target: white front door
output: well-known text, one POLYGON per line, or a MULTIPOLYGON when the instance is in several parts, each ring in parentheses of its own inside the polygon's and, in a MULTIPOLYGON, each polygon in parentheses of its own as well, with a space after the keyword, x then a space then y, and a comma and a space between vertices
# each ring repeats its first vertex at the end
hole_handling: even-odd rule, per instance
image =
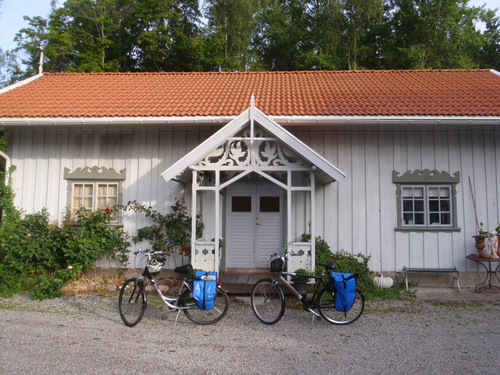
POLYGON ((283 223, 283 190, 274 184, 264 184, 250 183, 248 184, 237 184, 229 186, 227 191, 226 234, 226 266, 232 268, 255 268, 268 267, 268 257, 274 253, 280 253, 284 244, 283 223))

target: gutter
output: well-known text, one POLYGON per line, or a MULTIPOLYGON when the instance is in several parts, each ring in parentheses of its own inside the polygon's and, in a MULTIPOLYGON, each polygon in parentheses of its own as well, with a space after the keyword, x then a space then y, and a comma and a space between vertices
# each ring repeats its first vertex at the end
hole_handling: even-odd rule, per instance
MULTIPOLYGON (((269 116, 269 118, 281 125, 382 125, 458 125, 462 126, 473 125, 489 125, 500 126, 500 116, 383 116, 269 116)), ((38 118, 34 117, 14 118, 0 118, 0 126, 5 127, 67 126, 93 126, 156 125, 180 125, 184 126, 195 125, 225 125, 238 116, 211 116, 181 117, 169 116, 167 117, 55 117, 38 118)))

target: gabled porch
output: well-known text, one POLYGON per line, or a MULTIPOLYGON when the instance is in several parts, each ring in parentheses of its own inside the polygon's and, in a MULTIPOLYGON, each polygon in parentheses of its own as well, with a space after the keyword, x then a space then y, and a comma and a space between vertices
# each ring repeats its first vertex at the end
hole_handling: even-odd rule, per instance
POLYGON ((190 196, 191 215, 193 229, 199 219, 205 226, 204 238, 196 238, 194 229, 191 241, 193 267, 197 269, 221 271, 228 269, 240 269, 240 273, 244 274, 253 269, 267 273, 269 255, 285 251, 293 251, 295 255, 289 262, 289 271, 301 268, 314 269, 314 239, 303 243, 301 234, 310 234, 311 240, 316 237, 315 198, 318 183, 325 184, 343 180, 345 174, 255 107, 254 97, 248 109, 161 174, 167 181, 174 180, 185 184, 186 196, 190 196))

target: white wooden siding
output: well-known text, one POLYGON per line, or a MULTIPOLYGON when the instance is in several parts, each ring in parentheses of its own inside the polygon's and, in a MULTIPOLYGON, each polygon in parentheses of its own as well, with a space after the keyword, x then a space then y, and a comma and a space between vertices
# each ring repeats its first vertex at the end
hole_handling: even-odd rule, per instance
MULTIPOLYGON (((325 239, 333 250, 345 250, 355 254, 360 252, 371 257, 370 267, 375 271, 400 271, 403 265, 414 267, 456 267, 465 271, 476 271, 478 266, 465 260, 465 256, 475 250, 472 235, 476 234, 475 217, 468 180, 470 175, 475 193, 479 221, 485 222, 487 230, 494 229, 500 220, 500 131, 488 128, 397 128, 381 126, 380 131, 335 126, 335 128, 290 127, 291 132, 347 174, 344 181, 323 186, 318 184, 315 213, 317 226, 316 233, 325 239), (459 232, 445 233, 396 232, 397 221, 396 188, 392 181, 392 171, 404 172, 417 169, 435 169, 451 173, 460 172, 461 180, 457 187, 457 209, 459 232)), ((53 220, 61 220, 67 207, 67 183, 63 178, 64 168, 74 169, 87 166, 111 167, 117 170, 128 169, 124 187, 123 204, 133 199, 166 212, 176 199, 190 198, 180 183, 164 181, 160 176, 162 172, 213 133, 217 128, 196 126, 181 128, 166 127, 104 127, 36 128, 26 128, 17 132, 8 132, 8 153, 17 169, 13 176, 16 205, 29 214, 47 207, 53 220)), ((292 207, 299 219, 295 221, 292 238, 299 242, 308 225, 307 207, 298 194, 299 200, 292 207)), ((137 228, 147 225, 147 220, 130 212, 126 217, 125 230, 133 234, 137 228)), ((186 260, 176 259, 176 265, 186 260)))

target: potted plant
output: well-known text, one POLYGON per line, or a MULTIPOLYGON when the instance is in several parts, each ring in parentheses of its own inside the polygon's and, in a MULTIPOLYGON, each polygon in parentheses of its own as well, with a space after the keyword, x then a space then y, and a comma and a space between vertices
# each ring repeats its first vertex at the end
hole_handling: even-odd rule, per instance
MULTIPOLYGON (((291 279, 294 284, 294 288, 302 295, 305 295, 307 291, 307 287, 307 283, 310 279, 309 277, 303 276, 293 275, 295 276, 291 276, 291 279)), ((293 272, 296 274, 308 275, 311 275, 311 272, 305 269, 301 268, 298 269, 293 272)))
POLYGON ((485 240, 488 234, 488 232, 483 230, 483 227, 484 225, 482 221, 479 225, 478 230, 478 232, 479 234, 472 237, 475 239, 475 245, 477 250, 480 251, 484 249, 486 245, 485 244, 485 240))

